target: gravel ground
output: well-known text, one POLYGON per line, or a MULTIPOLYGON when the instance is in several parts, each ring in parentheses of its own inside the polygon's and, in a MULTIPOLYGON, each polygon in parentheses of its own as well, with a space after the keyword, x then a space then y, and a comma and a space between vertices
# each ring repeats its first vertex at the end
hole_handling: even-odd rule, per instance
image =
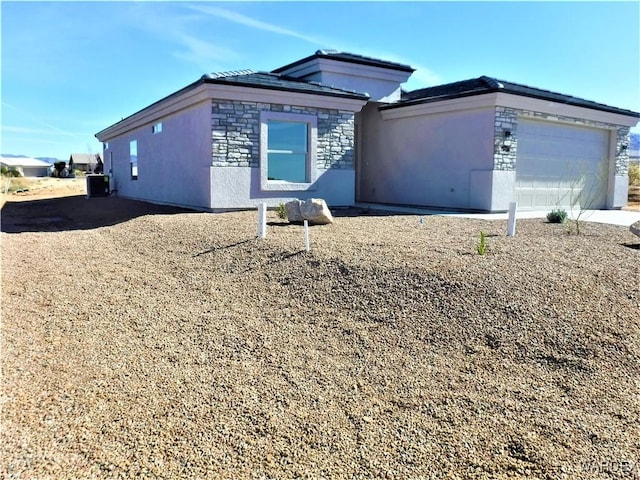
POLYGON ((160 478, 541 478, 639 478, 640 465, 640 241, 624 227, 586 223, 580 236, 569 234, 567 227, 538 220, 519 220, 516 238, 505 238, 506 222, 354 211, 338 211, 335 225, 310 228, 311 252, 304 251, 302 226, 284 224, 270 211, 268 238, 256 240, 256 212, 215 214, 193 213, 114 198, 67 198, 45 202, 7 203, 2 212, 2 429, 0 433, 0 477, 9 479, 160 478), (480 230, 489 233, 487 255, 474 253, 480 230))

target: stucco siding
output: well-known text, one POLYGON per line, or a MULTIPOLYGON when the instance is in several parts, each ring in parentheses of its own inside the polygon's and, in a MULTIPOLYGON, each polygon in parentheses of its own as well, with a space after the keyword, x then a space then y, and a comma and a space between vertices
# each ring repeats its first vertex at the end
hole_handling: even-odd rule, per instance
POLYGON ((313 79, 327 85, 335 85, 346 90, 362 92, 367 92, 371 99, 378 101, 389 102, 400 100, 400 86, 396 78, 387 80, 383 79, 366 78, 366 77, 341 73, 324 72, 313 79))
POLYGON ((363 145, 358 174, 360 201, 468 209, 486 209, 492 202, 492 177, 477 172, 491 172, 494 168, 494 110, 490 108, 383 120, 376 108, 370 105, 362 113, 362 129, 363 145), (472 180, 479 180, 483 177, 472 189, 472 180))
POLYGON ((108 140, 109 147, 104 151, 105 173, 112 173, 118 195, 139 200, 208 209, 210 204, 209 169, 211 162, 211 116, 210 103, 207 102, 194 107, 163 118, 115 138, 108 140), (137 142, 138 172, 138 179, 131 178, 130 157, 130 143, 133 139, 137 142), (162 122, 162 131, 155 134, 151 128, 159 122, 162 122))
POLYGON ((351 169, 323 169, 318 171, 317 178, 313 185, 305 191, 261 191, 260 186, 260 168, 254 167, 237 167, 227 168, 211 167, 210 172, 212 197, 211 210, 240 209, 256 207, 260 202, 265 202, 270 208, 294 199, 323 198, 330 207, 349 206, 354 205, 354 194, 355 172, 351 169))

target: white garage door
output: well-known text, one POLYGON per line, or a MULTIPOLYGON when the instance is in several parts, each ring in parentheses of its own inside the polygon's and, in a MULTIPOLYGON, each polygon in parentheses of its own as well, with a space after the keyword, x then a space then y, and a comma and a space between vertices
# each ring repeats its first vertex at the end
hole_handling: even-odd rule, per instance
POLYGON ((606 201, 608 174, 609 131, 562 124, 521 119, 518 123, 517 140, 516 185, 516 200, 520 209, 544 209, 557 206, 568 207, 580 205, 586 208, 605 208, 606 201))

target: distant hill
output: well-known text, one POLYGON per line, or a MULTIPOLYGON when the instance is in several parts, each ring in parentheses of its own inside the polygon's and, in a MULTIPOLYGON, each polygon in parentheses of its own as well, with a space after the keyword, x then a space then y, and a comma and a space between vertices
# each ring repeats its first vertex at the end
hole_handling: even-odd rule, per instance
MULTIPOLYGON (((41 160, 51 164, 56 163, 54 162, 67 161, 65 160, 61 160, 54 157, 33 157, 39 160, 41 160)), ((6 154, 2 153, 0 156, 8 158, 31 158, 26 155, 6 154)))

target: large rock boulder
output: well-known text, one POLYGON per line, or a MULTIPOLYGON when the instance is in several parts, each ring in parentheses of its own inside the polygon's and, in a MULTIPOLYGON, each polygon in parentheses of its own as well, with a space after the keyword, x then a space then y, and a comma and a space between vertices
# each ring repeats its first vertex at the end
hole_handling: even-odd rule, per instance
POLYGON ((303 221, 301 210, 301 206, 302 202, 296 199, 286 203, 285 205, 285 209, 288 221, 295 223, 303 221))
POLYGON ((630 231, 635 234, 635 235, 640 236, 640 221, 637 221, 629 227, 630 231))
POLYGON ((289 222, 296 223, 308 220, 310 224, 321 225, 333 223, 333 217, 325 201, 321 199, 312 198, 305 201, 295 200, 289 202, 285 204, 285 208, 289 222))

